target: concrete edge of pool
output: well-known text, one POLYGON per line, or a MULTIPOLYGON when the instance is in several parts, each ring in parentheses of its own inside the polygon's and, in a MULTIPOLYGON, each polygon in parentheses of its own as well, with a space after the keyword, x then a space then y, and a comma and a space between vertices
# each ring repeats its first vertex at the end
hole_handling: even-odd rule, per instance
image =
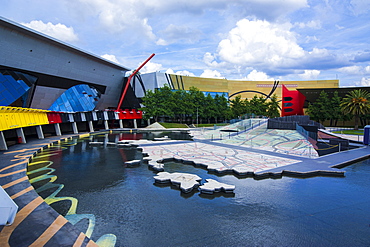
MULTIPOLYGON (((27 175, 27 165, 33 155, 54 144, 69 140, 73 138, 86 137, 89 133, 75 135, 77 134, 50 137, 40 140, 32 140, 25 144, 21 144, 12 146, 6 151, 1 151, 0 178, 0 184, 19 207, 14 223, 9 226, 0 226, 0 240, 1 246, 42 246, 46 244, 53 246, 99 246, 77 229, 62 216, 52 209, 35 191, 29 181, 27 175)), ((284 176, 300 177, 302 178, 316 176, 344 176, 344 172, 337 169, 370 157, 370 148, 366 145, 365 147, 333 154, 310 160, 304 160, 294 164, 256 173, 254 179, 273 178, 278 178, 284 176)))

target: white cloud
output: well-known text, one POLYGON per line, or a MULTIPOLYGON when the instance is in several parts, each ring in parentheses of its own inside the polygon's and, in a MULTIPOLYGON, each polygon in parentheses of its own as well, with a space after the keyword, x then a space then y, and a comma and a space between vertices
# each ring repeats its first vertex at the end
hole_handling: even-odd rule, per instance
POLYGON ((174 74, 176 73, 172 70, 174 69, 168 68, 170 69, 167 69, 165 73, 170 74, 174 74))
POLYGON ((146 13, 149 15, 143 15, 140 13, 143 7, 141 1, 125 0, 127 1, 109 0, 79 0, 80 4, 78 10, 85 9, 89 16, 92 16, 93 18, 97 18, 104 29, 112 33, 121 33, 124 31, 129 31, 129 33, 134 34, 138 36, 143 36, 152 40, 156 39, 151 26, 148 22, 147 16, 151 16, 150 12, 146 13))
POLYGON ((349 66, 338 69, 339 72, 351 75, 369 75, 370 73, 370 66, 363 67, 361 66, 356 65, 354 66, 349 66))
POLYGON ((322 28, 321 21, 319 20, 311 20, 311 21, 304 23, 303 22, 295 23, 294 25, 298 27, 303 29, 304 28, 320 29, 322 28))
POLYGON ((60 40, 62 41, 69 42, 77 41, 78 39, 77 33, 76 35, 73 28, 74 27, 67 27, 66 25, 59 23, 54 25, 51 22, 45 23, 42 21, 34 20, 28 23, 21 23, 21 24, 30 28, 38 31, 60 40))
POLYGON ((365 68, 365 72, 366 74, 370 74, 370 66, 366 66, 365 68))
POLYGON ((225 64, 223 63, 218 63, 216 60, 216 55, 211 54, 210 52, 206 52, 203 57, 203 61, 206 65, 211 67, 214 68, 225 66, 225 64))
POLYGON ((367 0, 351 0, 350 5, 351 3, 353 13, 356 15, 359 15, 364 14, 370 11, 370 2, 367 0))
POLYGON ((120 64, 118 60, 115 55, 103 54, 105 55, 100 56, 103 58, 107 60, 111 61, 115 63, 120 64))
POLYGON ((315 36, 306 36, 305 40, 305 44, 306 43, 316 42, 320 40, 315 36))
POLYGON ((369 87, 370 85, 370 77, 363 77, 361 80, 361 81, 355 83, 356 86, 365 86, 369 87))
MULTIPOLYGON (((149 73, 159 71, 163 69, 163 68, 162 64, 157 63, 149 61, 140 71, 142 73, 149 73)), ((138 67, 142 64, 140 64, 136 67, 138 67)))
POLYGON ((273 78, 269 77, 266 73, 254 70, 253 70, 246 76, 248 77, 244 78, 245 80, 256 81, 270 81, 274 80, 273 78))
POLYGON ((142 69, 145 71, 164 71, 168 68, 173 68, 178 74, 207 75, 203 70, 208 69, 208 73, 215 71, 230 79, 240 79, 246 76, 259 80, 270 77, 295 80, 303 78, 341 78, 341 85, 352 84, 370 76, 369 55, 367 43, 370 3, 366 0, 327 0, 319 1, 297 0, 197 0, 189 4, 189 0, 92 0, 60 1, 56 4, 47 2, 45 8, 31 4, 19 4, 18 0, 6 5, 0 11, 4 17, 17 21, 27 22, 38 19, 44 27, 39 30, 64 41, 79 40, 78 45, 82 49, 97 54, 106 54, 102 57, 117 63, 117 57, 124 66, 134 68, 146 58, 143 54, 155 53, 162 56, 152 61, 162 63, 142 69), (54 30, 59 25, 71 33, 56 36, 54 30), (104 53, 110 50, 115 52, 116 57, 104 53), (48 12, 43 11, 48 6, 48 12))
POLYGON ((217 53, 215 54, 207 53, 202 57, 205 64, 214 68, 233 68, 236 73, 244 73, 252 68, 258 71, 262 71, 270 75, 275 74, 281 76, 283 75, 294 74, 298 71, 307 70, 326 70, 349 65, 348 60, 345 56, 332 53, 329 49, 313 47, 311 50, 305 50, 299 44, 296 37, 299 35, 292 31, 293 25, 289 23, 271 23, 267 21, 243 19, 237 22, 236 27, 229 31, 228 36, 219 43, 217 53))
POLYGON ((227 39, 222 40, 219 44, 218 50, 218 54, 221 59, 232 64, 247 66, 257 66, 262 64, 265 66, 278 66, 282 63, 286 65, 291 63, 305 55, 304 51, 296 42, 295 34, 290 31, 291 26, 289 23, 283 24, 273 24, 266 21, 258 20, 251 20, 243 19, 238 22, 235 28, 230 31, 227 39))
POLYGON ((193 74, 193 73, 186 70, 174 72, 172 69, 167 69, 165 73, 170 74, 174 74, 186 76, 195 76, 195 74, 193 74))
MULTIPOLYGON (((192 44, 198 42, 201 37, 202 33, 198 30, 193 28, 191 28, 185 25, 179 25, 169 24, 165 30, 159 32, 164 38, 166 41, 166 45, 173 43, 181 43, 192 44)), ((162 37, 161 39, 157 41, 157 43, 163 40, 162 37)))
POLYGON ((156 43, 156 44, 161 46, 165 46, 169 45, 169 43, 163 39, 161 38, 157 40, 156 43))
POLYGON ((221 73, 216 70, 212 70, 206 69, 200 76, 200 77, 211 78, 222 78, 221 73))
POLYGON ((317 79, 320 74, 320 71, 318 70, 304 70, 304 73, 302 74, 297 75, 302 78, 304 80, 308 80, 317 79))
POLYGON ((362 70, 362 67, 360 66, 348 66, 346 67, 345 67, 338 69, 340 72, 350 74, 360 74, 362 70))
POLYGON ((334 26, 339 30, 345 29, 345 27, 343 26, 341 26, 337 24, 334 26))
MULTIPOLYGON (((161 0, 79 0, 70 11, 78 11, 80 15, 91 17, 98 20, 104 29, 114 33, 121 33, 128 30, 139 35, 144 35, 153 41, 157 39, 153 31, 152 26, 155 20, 153 19, 161 17, 168 18, 172 16, 180 15, 184 18, 191 18, 194 16, 198 17, 202 14, 210 10, 212 11, 223 12, 227 9, 235 9, 243 16, 255 16, 262 19, 275 19, 279 17, 308 6, 307 0, 226 0, 200 0, 194 1, 189 4, 189 0, 169 0, 165 1, 161 0), (152 25, 148 21, 153 21, 152 25)), ((184 42, 194 42, 199 38, 200 32, 194 29, 182 26, 176 30, 170 25, 164 32, 171 36, 174 31, 178 32, 182 29, 184 32, 182 38, 184 42)), ((158 43, 163 44, 162 40, 166 40, 166 36, 158 43)), ((173 40, 174 36, 169 39, 173 40)))

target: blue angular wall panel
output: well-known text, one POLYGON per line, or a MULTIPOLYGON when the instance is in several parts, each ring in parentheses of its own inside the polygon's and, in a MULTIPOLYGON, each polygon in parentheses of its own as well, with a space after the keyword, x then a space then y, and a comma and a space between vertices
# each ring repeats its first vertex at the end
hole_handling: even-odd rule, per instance
POLYGON ((76 112, 91 111, 95 109, 97 103, 100 96, 97 90, 85 84, 80 84, 70 88, 61 95, 52 105, 49 110, 55 111, 72 112, 76 112))
POLYGON ((20 80, 16 80, 10 75, 4 75, 0 72, 0 106, 8 106, 12 104, 15 101, 26 94, 30 88, 24 81, 20 80))

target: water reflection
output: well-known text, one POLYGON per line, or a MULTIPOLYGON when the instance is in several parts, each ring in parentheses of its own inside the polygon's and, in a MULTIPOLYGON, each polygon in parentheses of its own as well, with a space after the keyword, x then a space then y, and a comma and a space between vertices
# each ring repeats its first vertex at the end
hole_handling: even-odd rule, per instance
MULTIPOLYGON (((364 161, 345 168, 346 177, 340 178, 317 177, 306 179, 289 178, 257 180, 249 178, 240 179, 231 175, 219 177, 197 167, 171 162, 165 164, 165 171, 193 173, 205 179, 211 178, 224 183, 236 185, 235 194, 229 195, 218 194, 210 198, 195 191, 187 195, 170 186, 155 186, 153 177, 155 173, 143 164, 139 167, 129 168, 123 165, 123 161, 142 158, 141 152, 136 149, 120 149, 108 147, 96 147, 88 145, 88 139, 77 142, 65 149, 56 150, 56 155, 48 156, 46 160, 54 162, 50 167, 56 170, 52 173, 57 176, 56 183, 65 185, 60 195, 78 198, 78 213, 95 214, 96 224, 93 237, 111 233, 117 236, 117 246, 232 246, 258 245, 269 246, 370 246, 370 229, 369 224, 370 202, 368 198, 370 169, 369 161, 364 161)), ((94 141, 103 141, 114 142, 124 137, 118 133, 92 137, 94 141)), ((55 205, 56 210, 64 210, 65 205, 55 205)), ((133 134, 130 138, 139 138, 133 134)))

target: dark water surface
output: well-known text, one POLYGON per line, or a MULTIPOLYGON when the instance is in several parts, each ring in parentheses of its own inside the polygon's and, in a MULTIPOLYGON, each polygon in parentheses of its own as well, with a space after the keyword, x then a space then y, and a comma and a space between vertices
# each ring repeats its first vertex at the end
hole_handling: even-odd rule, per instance
MULTIPOLYGON (((154 184, 154 172, 148 169, 146 165, 130 168, 123 166, 124 161, 142 158, 141 152, 134 149, 118 149, 114 147, 90 147, 85 140, 63 151, 62 155, 48 157, 53 163, 52 167, 56 169, 54 173, 58 178, 55 183, 64 184, 64 188, 57 196, 70 196, 78 199, 77 214, 94 214, 96 218, 96 226, 92 236, 94 240, 104 234, 111 233, 117 236, 117 246, 370 246, 370 164, 368 160, 344 168, 347 177, 341 178, 318 177, 306 179, 291 178, 256 180, 251 178, 239 179, 231 175, 219 177, 209 173, 205 170, 188 165, 173 163, 165 163, 165 172, 186 172, 196 174, 204 179, 210 178, 236 186, 234 195, 219 194, 215 196, 204 196, 199 193, 183 194, 178 190, 169 186, 158 186, 154 184)), ((65 211, 61 205, 55 205, 56 210, 62 213, 65 211)), ((117 139, 117 135, 111 135, 107 138, 112 141, 117 139)))

